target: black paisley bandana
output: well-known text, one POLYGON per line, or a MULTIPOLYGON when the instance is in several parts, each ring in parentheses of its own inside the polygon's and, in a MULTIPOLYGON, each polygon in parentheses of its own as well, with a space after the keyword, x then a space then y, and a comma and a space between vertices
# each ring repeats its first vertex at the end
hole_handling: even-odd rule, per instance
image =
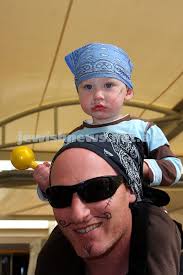
MULTIPOLYGON (((109 133, 97 133, 96 135, 88 136, 83 136, 81 141, 76 140, 70 143, 65 145, 57 152, 52 161, 52 165, 58 156, 64 151, 71 148, 84 148, 88 150, 92 151, 101 157, 112 166, 119 176, 120 174, 124 179, 125 184, 129 187, 136 196, 136 202, 145 200, 150 202, 158 206, 163 206, 169 204, 169 198, 168 194, 161 190, 155 189, 148 186, 143 186, 143 158, 144 154, 143 149, 143 145, 140 139, 131 136, 127 134, 109 133)), ((50 172, 51 175, 51 169, 50 172)))
POLYGON ((56 158, 64 151, 70 148, 84 148, 94 152, 108 162, 118 174, 123 176, 125 182, 136 195, 137 201, 141 201, 143 196, 142 187, 142 175, 143 155, 140 149, 141 147, 141 141, 135 138, 131 138, 129 135, 125 135, 114 133, 104 133, 100 135, 100 140, 98 133, 95 138, 95 134, 90 138, 86 137, 82 139, 82 142, 76 141, 71 143, 64 146, 58 151, 53 159, 52 164, 53 164, 56 158))

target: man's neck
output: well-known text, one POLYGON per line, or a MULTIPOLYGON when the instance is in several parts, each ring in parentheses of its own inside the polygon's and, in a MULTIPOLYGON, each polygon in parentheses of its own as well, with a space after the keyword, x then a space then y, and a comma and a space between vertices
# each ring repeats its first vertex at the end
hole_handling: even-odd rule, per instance
POLYGON ((102 256, 95 259, 90 259, 85 261, 86 263, 87 275, 99 275, 97 274, 104 275, 126 275, 128 272, 129 256, 130 246, 130 242, 131 232, 129 232, 130 234, 124 240, 123 236, 118 242, 111 250, 111 251, 102 256))

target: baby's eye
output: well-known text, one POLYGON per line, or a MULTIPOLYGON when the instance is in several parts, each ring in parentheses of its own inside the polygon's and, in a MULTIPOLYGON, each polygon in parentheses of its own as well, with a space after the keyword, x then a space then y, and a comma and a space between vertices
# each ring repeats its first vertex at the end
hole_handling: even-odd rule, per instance
POLYGON ((107 88, 112 88, 113 87, 113 83, 109 82, 110 83, 106 83, 105 86, 107 88))
POLYGON ((93 89, 92 88, 92 85, 90 84, 85 84, 83 88, 89 90, 93 89))

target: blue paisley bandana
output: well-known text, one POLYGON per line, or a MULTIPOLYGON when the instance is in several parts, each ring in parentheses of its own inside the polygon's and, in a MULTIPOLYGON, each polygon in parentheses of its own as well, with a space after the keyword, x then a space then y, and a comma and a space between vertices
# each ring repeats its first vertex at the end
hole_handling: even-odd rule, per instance
POLYGON ((133 85, 131 79, 131 75, 133 67, 132 63, 126 52, 120 48, 111 44, 92 43, 77 49, 66 56, 65 60, 68 66, 75 77, 75 83, 77 88, 81 82, 93 78, 114 78, 123 82, 128 88, 133 89, 133 85))

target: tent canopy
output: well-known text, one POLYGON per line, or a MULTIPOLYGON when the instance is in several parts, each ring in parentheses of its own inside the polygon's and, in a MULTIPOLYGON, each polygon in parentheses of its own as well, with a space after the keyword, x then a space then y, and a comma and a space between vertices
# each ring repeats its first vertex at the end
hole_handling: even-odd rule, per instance
MULTIPOLYGON (((106 0, 96 1, 81 0, 29 1, 1 1, 0 8, 0 33, 1 37, 0 52, 0 100, 1 104, 0 117, 0 151, 1 159, 9 159, 10 152, 15 145, 27 143, 35 151, 37 160, 49 160, 62 144, 62 140, 54 140, 57 135, 66 134, 81 123, 87 117, 80 108, 72 76, 64 61, 64 56, 74 49, 90 42, 100 42, 116 44, 126 50, 131 57, 134 65, 133 79, 134 85, 134 98, 124 106, 122 113, 130 113, 133 117, 153 121, 160 126, 165 133, 175 154, 183 157, 183 90, 183 19, 182 15, 183 7, 183 0, 152 1, 106 0)), ((33 183, 19 185, 19 178, 12 187, 7 188, 7 182, 2 179, 0 196, 1 212, 2 217, 43 217, 52 216, 51 208, 38 200, 33 183)), ((171 211, 178 209, 178 215, 183 215, 182 188, 172 188, 171 193, 173 198, 170 207, 171 211)))

